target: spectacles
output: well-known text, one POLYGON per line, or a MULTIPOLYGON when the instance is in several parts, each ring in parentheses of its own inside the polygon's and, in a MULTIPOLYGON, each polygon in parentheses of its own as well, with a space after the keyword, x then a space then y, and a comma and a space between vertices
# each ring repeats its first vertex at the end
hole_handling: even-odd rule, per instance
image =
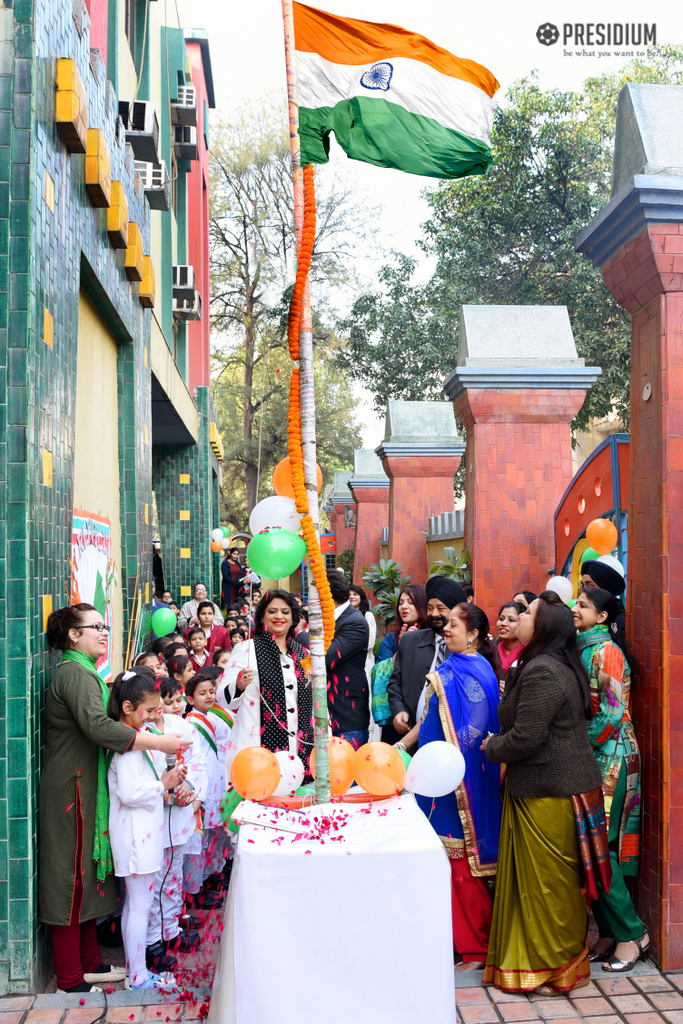
POLYGON ((87 628, 96 630, 99 633, 103 633, 107 634, 110 632, 110 628, 108 625, 101 623, 97 623, 93 624, 85 624, 76 628, 83 629, 87 629, 87 628))

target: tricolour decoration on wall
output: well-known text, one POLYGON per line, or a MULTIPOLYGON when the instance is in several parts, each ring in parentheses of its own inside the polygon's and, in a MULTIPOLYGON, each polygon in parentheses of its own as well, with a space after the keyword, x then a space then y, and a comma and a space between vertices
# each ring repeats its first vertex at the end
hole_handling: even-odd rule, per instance
POLYGON ((83 510, 73 509, 72 541, 70 562, 71 576, 70 604, 91 603, 103 617, 110 630, 106 652, 97 662, 97 668, 104 681, 112 679, 113 613, 113 587, 118 584, 118 572, 111 556, 111 524, 109 519, 83 510))

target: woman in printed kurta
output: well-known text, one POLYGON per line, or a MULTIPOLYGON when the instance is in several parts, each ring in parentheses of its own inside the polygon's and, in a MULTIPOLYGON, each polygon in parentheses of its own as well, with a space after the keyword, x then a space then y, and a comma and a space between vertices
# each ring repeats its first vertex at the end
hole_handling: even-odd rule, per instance
POLYGON ((61 653, 63 659, 54 674, 45 702, 46 756, 40 784, 39 805, 39 918, 50 927, 59 990, 86 992, 96 983, 122 980, 122 971, 100 962, 96 937, 96 918, 116 910, 116 896, 111 849, 108 836, 109 799, 106 784, 105 749, 120 753, 132 749, 159 749, 170 754, 182 749, 178 737, 139 733, 107 716, 108 690, 97 673, 96 662, 106 649, 108 629, 94 606, 83 603, 54 611, 47 622, 48 645, 61 653))
POLYGON ((600 896, 593 904, 593 913, 601 936, 591 955, 591 961, 603 963, 603 971, 620 972, 631 970, 638 958, 645 955, 649 946, 649 936, 632 903, 623 876, 637 874, 640 814, 640 754, 629 710, 631 673, 624 651, 613 641, 611 627, 619 612, 619 605, 613 595, 602 589, 591 587, 580 594, 573 611, 582 659, 589 678, 594 714, 588 725, 589 736, 603 779, 602 787, 606 812, 612 872, 612 887, 607 895, 599 885, 600 896))

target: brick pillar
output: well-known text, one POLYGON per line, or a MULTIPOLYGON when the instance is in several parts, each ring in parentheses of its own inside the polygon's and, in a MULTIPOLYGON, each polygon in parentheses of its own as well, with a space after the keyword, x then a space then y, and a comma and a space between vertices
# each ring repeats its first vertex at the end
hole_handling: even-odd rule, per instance
MULTIPOLYGON (((652 936, 654 956, 664 971, 683 969, 683 661, 683 546, 680 525, 683 497, 683 174, 648 174, 649 166, 661 167, 667 158, 667 139, 646 131, 634 158, 633 128, 619 122, 627 107, 639 133, 655 105, 673 137, 683 115, 683 88, 629 85, 621 91, 618 104, 613 197, 577 240, 577 247, 599 267, 613 296, 631 315, 631 479, 628 512, 627 637, 639 667, 631 708, 642 757, 642 816, 640 873, 635 883, 636 904, 652 936), (648 153, 650 146, 665 152, 648 153)), ((681 162, 669 159, 669 168, 681 162)))
POLYGON ((362 585, 361 573, 369 564, 377 564, 379 560, 382 531, 389 521, 389 480, 369 478, 365 479, 352 477, 349 486, 356 503, 356 521, 354 546, 354 565, 353 582, 362 585))
POLYGON ((475 601, 492 619, 502 604, 522 588, 541 593, 555 564, 554 535, 554 511, 572 477, 570 424, 583 403, 587 389, 601 370, 585 367, 577 355, 566 307, 500 306, 463 306, 461 310, 458 366, 445 382, 444 389, 453 402, 456 415, 466 430, 467 451, 466 460, 465 546, 471 556, 475 601))
MULTIPOLYGON (((453 511, 454 501, 453 479, 461 460, 461 454, 447 455, 431 455, 426 452, 402 455, 390 454, 384 444, 383 465, 391 481, 388 556, 401 562, 405 573, 412 575, 412 582, 424 584, 429 572, 426 539, 430 517, 446 511, 453 511)), ((429 446, 415 445, 416 450, 429 446)))

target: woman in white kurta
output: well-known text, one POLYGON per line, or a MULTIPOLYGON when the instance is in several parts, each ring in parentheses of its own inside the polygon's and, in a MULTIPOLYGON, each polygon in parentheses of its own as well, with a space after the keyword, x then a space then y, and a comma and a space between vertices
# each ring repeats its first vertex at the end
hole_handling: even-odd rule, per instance
POLYGON ((313 724, 311 686, 308 676, 308 651, 293 639, 299 616, 298 604, 287 591, 275 590, 266 593, 255 610, 255 639, 240 643, 234 648, 218 688, 218 702, 235 714, 235 721, 226 753, 226 781, 230 776, 230 766, 235 755, 247 746, 263 746, 274 752, 285 750, 299 756, 306 769, 313 744, 313 724))
MULTIPOLYGON (((187 766, 180 764, 170 770, 158 769, 151 751, 133 750, 123 754, 114 753, 108 768, 108 784, 110 801, 109 832, 116 876, 125 878, 126 899, 122 915, 122 930, 127 963, 126 988, 163 988, 166 984, 161 977, 148 971, 145 958, 147 925, 154 896, 154 881, 163 859, 164 792, 182 784, 187 774, 187 766)), ((145 666, 120 674, 113 684, 107 711, 109 716, 137 730, 146 722, 155 720, 161 699, 153 673, 145 666)))

